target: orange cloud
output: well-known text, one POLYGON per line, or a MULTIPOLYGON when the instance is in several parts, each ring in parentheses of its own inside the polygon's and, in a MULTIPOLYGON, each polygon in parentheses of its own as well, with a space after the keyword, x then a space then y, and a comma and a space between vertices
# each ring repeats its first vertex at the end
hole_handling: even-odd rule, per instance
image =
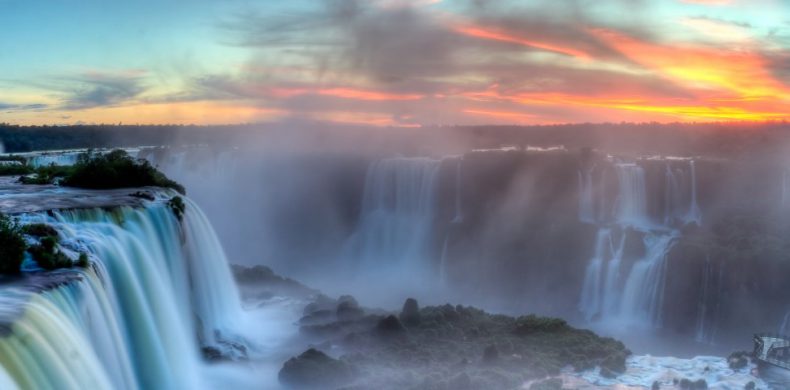
POLYGON ((688 88, 715 93, 725 98, 758 99, 787 99, 790 94, 788 88, 772 76, 761 56, 747 51, 730 51, 723 49, 678 45, 664 46, 637 40, 609 30, 595 30, 591 32, 619 51, 633 61, 688 88))
POLYGON ((574 57, 588 60, 591 57, 585 52, 572 48, 560 46, 549 43, 531 40, 514 35, 509 34, 499 30, 468 25, 460 25, 452 27, 454 31, 464 35, 481 39, 491 40, 511 43, 574 57))

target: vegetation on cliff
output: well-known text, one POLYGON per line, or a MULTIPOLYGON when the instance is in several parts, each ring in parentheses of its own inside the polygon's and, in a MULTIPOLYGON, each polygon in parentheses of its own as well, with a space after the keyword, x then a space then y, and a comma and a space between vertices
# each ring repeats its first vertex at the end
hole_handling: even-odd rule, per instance
POLYGON ((578 371, 599 368, 613 377, 625 371, 625 359, 630 353, 621 342, 610 338, 600 337, 590 331, 572 328, 564 320, 531 315, 518 317, 490 314, 472 307, 446 305, 419 308, 415 300, 408 300, 399 316, 360 309, 355 316, 341 315, 341 306, 348 306, 353 298, 347 297, 333 303, 337 306, 333 312, 332 302, 326 301, 311 304, 305 311, 301 333, 318 339, 314 345, 337 346, 342 355, 336 360, 310 352, 291 360, 281 369, 280 377, 285 385, 313 383, 320 387, 322 379, 330 382, 345 379, 342 384, 332 386, 353 389, 371 388, 388 389, 415 388, 435 389, 520 388, 528 381, 559 375, 562 368, 570 366, 578 371), (333 376, 328 367, 344 366, 343 371, 354 375, 333 376), (323 362, 327 367, 313 368, 323 362))
POLYGON ((136 160, 122 150, 114 150, 108 153, 88 153, 80 156, 77 162, 64 178, 61 184, 65 186, 94 189, 129 188, 134 187, 155 186, 173 189, 182 194, 186 194, 183 186, 168 178, 154 167, 146 160, 136 160))
POLYGON ((0 212, 0 274, 15 274, 19 273, 21 269, 21 265, 24 260, 24 253, 26 248, 26 244, 20 227, 13 219, 0 212))

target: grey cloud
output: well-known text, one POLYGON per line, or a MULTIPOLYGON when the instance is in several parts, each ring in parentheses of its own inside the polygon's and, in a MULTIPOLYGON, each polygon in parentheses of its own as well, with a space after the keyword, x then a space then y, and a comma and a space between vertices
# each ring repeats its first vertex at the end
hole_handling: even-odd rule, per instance
POLYGON ((34 104, 15 104, 0 102, 0 110, 11 112, 12 111, 31 111, 42 110, 48 108, 47 104, 38 103, 34 104))
POLYGON ((132 100, 146 90, 143 84, 143 78, 139 75, 123 75, 103 73, 91 73, 67 80, 75 86, 69 88, 69 94, 65 97, 62 109, 73 110, 91 108, 95 107, 116 105, 126 101, 132 100))

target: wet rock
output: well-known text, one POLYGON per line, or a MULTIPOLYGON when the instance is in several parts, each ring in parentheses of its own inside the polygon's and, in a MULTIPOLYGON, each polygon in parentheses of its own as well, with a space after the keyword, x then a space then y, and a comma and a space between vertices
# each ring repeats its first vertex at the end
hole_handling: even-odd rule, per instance
POLYGON ((402 310, 399 316, 400 321, 406 326, 409 327, 417 326, 421 323, 421 318, 418 304, 416 300, 417 299, 409 298, 405 301, 402 310))
POLYGON ((205 360, 210 361, 220 361, 225 359, 223 355, 219 349, 214 347, 210 347, 202 347, 201 351, 205 360))
POLYGON ((704 379, 700 379, 696 381, 694 381, 684 378, 679 381, 678 386, 681 390, 704 390, 708 389, 707 383, 704 379))
POLYGON ((364 316, 364 312, 359 306, 356 300, 351 296, 346 295, 339 298, 339 302, 336 309, 336 316, 339 321, 353 321, 358 319, 364 316))
POLYGON ((280 382, 287 387, 301 389, 324 389, 342 386, 351 382, 355 376, 355 370, 352 366, 344 362, 330 357, 321 351, 311 348, 306 351, 297 357, 292 358, 285 362, 278 376, 280 382))
POLYGON ((729 355, 727 359, 728 364, 731 369, 735 370, 739 370, 746 367, 749 361, 749 355, 747 352, 740 351, 734 352, 729 355))
POLYGON ((389 315, 378 322, 376 326, 376 330, 381 333, 388 334, 393 334, 403 332, 405 329, 399 319, 393 315, 389 315))
POLYGON ((490 345, 485 348, 483 355, 483 363, 488 364, 493 364, 499 361, 499 352, 495 345, 490 345))
POLYGON ((317 310, 306 315, 299 319, 299 323, 302 325, 312 325, 325 324, 334 321, 335 317, 335 313, 330 310, 317 310))
POLYGON ((658 381, 655 381, 652 383, 651 390, 660 390, 661 387, 658 381))

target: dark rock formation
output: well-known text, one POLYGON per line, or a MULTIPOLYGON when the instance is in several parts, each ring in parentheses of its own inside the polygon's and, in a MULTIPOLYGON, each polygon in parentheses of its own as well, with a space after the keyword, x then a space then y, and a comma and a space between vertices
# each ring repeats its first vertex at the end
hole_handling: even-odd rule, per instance
POLYGON ((294 357, 285 362, 278 376, 280 382, 287 387, 301 389, 332 389, 350 383, 355 378, 355 371, 353 367, 343 361, 332 358, 318 350, 311 348, 306 351, 297 357, 294 357))
POLYGON ((364 315, 364 311, 360 308, 358 303, 352 296, 348 295, 344 295, 339 298, 336 310, 336 315, 339 321, 352 321, 360 318, 364 315))
POLYGON ((393 315, 389 315, 378 322, 376 326, 376 330, 384 334, 390 334, 403 332, 405 329, 399 319, 393 315))
POLYGON ((419 306, 416 300, 412 298, 408 298, 405 302, 403 306, 402 310, 399 316, 400 321, 407 327, 418 326, 421 319, 419 311, 419 306))

